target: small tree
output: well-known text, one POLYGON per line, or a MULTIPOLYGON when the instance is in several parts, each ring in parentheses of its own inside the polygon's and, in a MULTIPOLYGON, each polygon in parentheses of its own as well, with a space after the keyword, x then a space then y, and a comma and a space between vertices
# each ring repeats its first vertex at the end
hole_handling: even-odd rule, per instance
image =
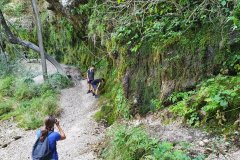
POLYGON ((37 29, 38 40, 40 52, 41 58, 42 69, 44 81, 45 80, 47 79, 47 68, 45 54, 43 45, 42 30, 41 21, 39 17, 39 13, 36 1, 34 0, 32 0, 32 6, 35 17, 35 18, 37 29))

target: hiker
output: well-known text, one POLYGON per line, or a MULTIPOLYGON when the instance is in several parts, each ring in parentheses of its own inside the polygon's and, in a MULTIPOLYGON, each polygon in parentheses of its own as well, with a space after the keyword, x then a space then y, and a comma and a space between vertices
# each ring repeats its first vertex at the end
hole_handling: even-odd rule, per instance
POLYGON ((101 79, 96 79, 91 82, 93 90, 93 97, 94 95, 97 99, 99 96, 98 95, 98 91, 99 87, 101 84, 102 83, 106 80, 103 78, 99 78, 101 79))
POLYGON ((92 92, 93 89, 92 88, 91 83, 94 79, 94 67, 90 67, 87 71, 87 76, 88 90, 87 94, 91 92, 92 92))
POLYGON ((37 132, 37 138, 40 138, 40 141, 44 141, 45 138, 48 138, 50 153, 50 160, 58 160, 58 155, 57 151, 56 144, 57 141, 66 139, 65 133, 64 132, 60 126, 60 122, 54 116, 50 116, 45 119, 45 128, 42 130, 39 129, 37 132), (55 132, 54 129, 54 123, 58 129, 59 132, 55 132))

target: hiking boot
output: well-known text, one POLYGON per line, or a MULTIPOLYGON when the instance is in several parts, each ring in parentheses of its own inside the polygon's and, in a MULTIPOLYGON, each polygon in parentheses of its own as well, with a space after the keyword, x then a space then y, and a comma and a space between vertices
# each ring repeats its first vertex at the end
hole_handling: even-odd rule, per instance
POLYGON ((92 92, 91 91, 91 90, 88 90, 87 94, 92 92))
POLYGON ((96 96, 95 93, 92 93, 93 96, 96 96))

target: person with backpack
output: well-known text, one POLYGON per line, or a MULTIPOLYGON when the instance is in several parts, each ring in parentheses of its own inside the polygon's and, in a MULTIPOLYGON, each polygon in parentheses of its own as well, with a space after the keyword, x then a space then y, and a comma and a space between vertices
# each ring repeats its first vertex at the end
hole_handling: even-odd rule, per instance
POLYGON ((57 146, 57 141, 66 139, 66 136, 60 125, 60 122, 54 116, 50 116, 45 119, 45 126, 43 130, 39 129, 37 132, 37 140, 33 146, 32 157, 33 160, 58 160, 58 156, 57 149, 56 144, 57 146), (59 132, 55 132, 54 129, 54 123, 58 129, 59 132))
POLYGON ((87 76, 88 90, 87 94, 91 92, 92 92, 93 88, 92 90, 91 83, 94 79, 94 67, 90 67, 87 71, 87 76))
POLYGON ((98 91, 101 84, 102 83, 106 80, 103 78, 99 78, 101 79, 96 79, 91 82, 93 90, 93 97, 94 95, 96 99, 97 98, 100 97, 98 95, 98 91))

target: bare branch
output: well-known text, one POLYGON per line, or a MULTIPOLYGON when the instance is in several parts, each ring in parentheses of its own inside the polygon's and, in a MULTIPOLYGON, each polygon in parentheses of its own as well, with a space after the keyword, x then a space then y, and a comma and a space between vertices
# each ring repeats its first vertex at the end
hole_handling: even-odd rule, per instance
MULTIPOLYGON (((31 42, 23 40, 15 36, 11 31, 6 22, 2 12, 0 8, 0 25, 2 25, 4 33, 8 36, 7 37, 8 41, 13 44, 18 44, 31 49, 39 53, 40 53, 40 50, 38 46, 31 42)), ((56 68, 58 71, 60 73, 64 75, 65 75, 65 74, 60 64, 53 58, 45 52, 46 59, 52 63, 56 68)))

